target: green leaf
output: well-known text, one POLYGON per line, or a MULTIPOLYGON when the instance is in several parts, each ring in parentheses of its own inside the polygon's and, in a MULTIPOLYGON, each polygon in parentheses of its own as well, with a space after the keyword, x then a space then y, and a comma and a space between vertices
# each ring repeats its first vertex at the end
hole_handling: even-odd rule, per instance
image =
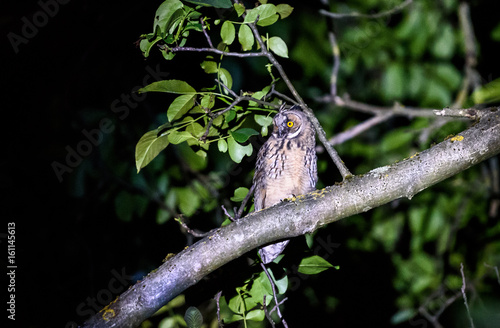
POLYGON ((222 26, 221 29, 221 37, 223 42, 228 45, 232 44, 235 38, 235 28, 232 22, 230 21, 225 21, 222 26))
POLYGON ((292 12, 294 8, 287 4, 280 4, 276 5, 276 12, 280 15, 281 19, 283 19, 289 16, 292 12))
POLYGON ((179 118, 190 110, 194 105, 195 95, 192 95, 188 94, 186 95, 182 95, 176 98, 170 105, 167 111, 167 117, 170 122, 171 122, 176 119, 179 118))
POLYGON ((319 273, 333 267, 334 266, 321 257, 317 255, 313 255, 313 256, 302 259, 301 263, 299 265, 298 272, 305 274, 309 274, 310 275, 319 273))
POLYGON ((245 12, 245 8, 243 4, 237 3, 236 3, 233 5, 237 13, 238 17, 239 17, 245 12))
POLYGON ((172 131, 168 134, 168 139, 171 144, 179 144, 189 139, 194 138, 189 132, 185 131, 174 131, 176 130, 172 131))
POLYGON ((189 85, 189 84, 184 81, 180 80, 165 80, 161 81, 154 82, 145 87, 138 90, 138 93, 149 92, 164 92, 178 94, 195 94, 196 90, 189 85))
POLYGON ((157 136, 158 131, 155 129, 144 134, 138 142, 136 146, 135 158, 136 162, 137 174, 144 167, 150 163, 161 151, 167 147, 169 143, 168 138, 168 133, 163 134, 162 136, 158 137, 157 136))
POLYGON ((223 8, 231 8, 232 6, 231 0, 184 0, 187 2, 208 7, 223 8))
POLYGON ((387 100, 399 100, 403 97, 404 93, 405 84, 405 76, 402 64, 396 62, 389 65, 384 75, 382 82, 382 87, 381 89, 383 97, 387 100))
POLYGON ((219 152, 225 153, 227 151, 228 147, 227 142, 223 139, 219 139, 218 142, 218 148, 219 152))
POLYGON ((181 213, 188 217, 192 216, 200 206, 200 197, 192 188, 188 187, 182 188, 175 188, 176 195, 179 202, 179 209, 181 213))
POLYGON ((250 128, 243 128, 236 131, 230 131, 230 133, 237 142, 242 143, 246 142, 251 136, 260 134, 255 130, 250 128))
MULTIPOLYGON (((230 89, 232 88, 233 82, 231 74, 226 69, 222 68, 220 68, 219 71, 219 75, 222 82, 225 85, 230 89)), ((227 94, 229 92, 225 89, 225 87, 223 91, 227 94)))
POLYGON ((187 326, 187 328, 199 328, 202 326, 203 322, 203 318, 201 312, 195 307, 191 306, 186 310, 184 318, 187 326))
POLYGON ((268 41, 270 50, 274 52, 277 55, 286 58, 288 58, 288 49, 286 43, 279 37, 274 36, 276 37, 271 37, 268 41))
POLYGON ((455 51, 455 38, 452 26, 449 24, 442 24, 439 33, 437 33, 437 38, 431 47, 431 51, 437 58, 444 59, 450 59, 453 55, 455 51))
POLYGON ((245 155, 250 156, 251 156, 252 152, 253 152, 253 148, 251 144, 244 146, 241 145, 237 142, 235 140, 231 135, 228 139, 228 147, 230 158, 236 163, 240 163, 242 159, 245 155))
POLYGON ((409 143, 411 143, 414 137, 412 133, 409 133, 406 129, 402 128, 400 129, 396 129, 389 132, 385 134, 380 144, 381 150, 384 153, 395 150, 400 148, 404 148, 408 147, 409 143))
POLYGON ((277 13, 276 6, 273 4, 264 4, 248 11, 246 16, 244 20, 245 23, 251 23, 255 22, 258 17, 257 25, 262 26, 268 26, 273 24, 279 19, 279 15, 277 13))
POLYGON ((238 187, 234 192, 234 196, 230 198, 231 201, 236 202, 240 202, 244 200, 249 191, 249 189, 244 187, 238 187))
POLYGON ((216 62, 212 61, 203 61, 200 66, 207 74, 217 73, 218 71, 218 66, 216 62))
POLYGON ((242 50, 245 51, 251 50, 254 43, 254 37, 250 27, 245 24, 244 24, 240 26, 238 34, 238 39, 240 43, 242 46, 242 50))
POLYGON ((255 122, 261 126, 267 126, 272 125, 273 121, 273 119, 271 116, 255 114, 254 117, 255 122))
POLYGON ((167 32, 170 28, 176 18, 183 14, 182 8, 184 6, 180 0, 166 0, 159 6, 155 14, 155 18, 153 28, 154 33, 161 36, 162 38, 166 36, 167 32))
POLYGON ((122 191, 116 196, 115 201, 115 210, 117 215, 119 219, 125 222, 129 222, 131 221, 134 208, 131 194, 125 191, 122 191))
POLYGON ((475 104, 495 102, 500 100, 500 79, 496 79, 482 86, 473 92, 472 97, 475 104))

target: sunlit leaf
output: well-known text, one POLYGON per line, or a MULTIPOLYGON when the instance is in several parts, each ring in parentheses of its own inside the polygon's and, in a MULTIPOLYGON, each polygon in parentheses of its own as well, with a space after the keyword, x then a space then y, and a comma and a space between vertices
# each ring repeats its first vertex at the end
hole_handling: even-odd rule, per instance
POLYGON ((167 117, 170 122, 180 117, 189 111, 194 105, 195 95, 187 94, 186 95, 182 95, 176 98, 170 105, 167 111, 167 117))
POLYGON ((276 5, 276 12, 280 15, 281 19, 283 19, 289 16, 292 12, 294 8, 287 4, 280 4, 276 5))
POLYGON ((178 16, 182 15, 183 11, 182 10, 183 6, 184 6, 180 0, 166 0, 159 6, 155 14, 155 18, 153 28, 154 33, 161 36, 161 37, 165 37, 166 34, 175 20, 178 16))
POLYGON ((245 155, 250 157, 253 151, 253 148, 251 144, 244 146, 235 141, 235 140, 231 135, 227 140, 228 144, 228 148, 230 157, 235 163, 240 163, 242 159, 245 155))
POLYGON ((319 273, 333 267, 335 267, 327 261, 321 257, 317 255, 313 255, 313 256, 302 259, 301 263, 299 265, 298 272, 305 274, 310 274, 310 275, 319 273))
POLYGON ((249 191, 249 189, 244 187, 238 187, 234 192, 234 196, 229 199, 234 202, 240 202, 244 200, 249 191))
POLYGON ((259 6, 248 11, 246 16, 243 22, 250 23, 254 23, 258 18, 257 25, 262 26, 266 26, 271 25, 279 19, 279 15, 277 13, 276 6, 273 4, 264 4, 259 6))
POLYGON ((223 42, 228 45, 232 44, 235 38, 235 28, 232 22, 230 21, 225 21, 222 26, 221 29, 221 37, 223 42))
POLYGON ((288 49, 286 43, 279 37, 274 36, 276 37, 271 37, 268 41, 270 50, 274 52, 277 55, 286 58, 288 58, 288 49))
POLYGON ((168 135, 168 139, 171 144, 178 144, 192 138, 195 138, 189 132, 185 131, 171 131, 168 135))
POLYGON ((245 24, 244 24, 240 26, 238 34, 238 39, 240 43, 242 46, 243 51, 246 51, 251 50, 254 43, 254 37, 252 32, 250 28, 245 24))
POLYGON ((222 139, 219 139, 218 142, 218 150, 223 153, 225 153, 227 151, 228 147, 226 140, 222 139))
POLYGON ((195 94, 196 90, 189 85, 189 84, 184 81, 180 80, 163 80, 161 81, 153 82, 147 86, 142 88, 138 90, 138 93, 149 92, 163 92, 181 94, 195 94))
POLYGON ((135 158, 137 171, 138 172, 144 167, 150 163, 161 151, 167 147, 169 143, 168 138, 168 134, 165 134, 157 138, 157 129, 145 133, 138 142, 136 146, 135 158))

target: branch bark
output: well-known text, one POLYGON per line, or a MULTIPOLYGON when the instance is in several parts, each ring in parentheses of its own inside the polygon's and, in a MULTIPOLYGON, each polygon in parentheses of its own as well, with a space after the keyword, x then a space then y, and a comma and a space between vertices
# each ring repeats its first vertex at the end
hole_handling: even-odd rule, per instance
POLYGON ((208 236, 173 257, 126 291, 110 304, 87 321, 83 327, 137 327, 166 303, 216 269, 251 250, 266 244, 311 232, 325 225, 384 204, 399 198, 406 197, 410 199, 419 192, 488 158, 500 153, 500 108, 491 108, 481 112, 480 119, 468 129, 453 137, 397 163, 375 169, 365 174, 352 177, 342 183, 287 200, 272 207, 253 213, 227 226, 212 230, 208 236))

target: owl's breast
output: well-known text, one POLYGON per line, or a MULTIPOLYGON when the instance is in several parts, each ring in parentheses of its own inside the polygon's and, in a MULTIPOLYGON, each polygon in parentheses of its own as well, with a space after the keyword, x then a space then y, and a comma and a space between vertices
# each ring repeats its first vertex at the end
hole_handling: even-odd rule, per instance
POLYGON ((315 182, 311 182, 311 165, 316 165, 314 156, 314 162, 308 158, 309 155, 306 150, 298 147, 291 147, 284 151, 278 151, 274 153, 266 159, 267 163, 266 182, 266 194, 264 207, 271 206, 286 198, 299 195, 304 194, 313 190, 315 182))

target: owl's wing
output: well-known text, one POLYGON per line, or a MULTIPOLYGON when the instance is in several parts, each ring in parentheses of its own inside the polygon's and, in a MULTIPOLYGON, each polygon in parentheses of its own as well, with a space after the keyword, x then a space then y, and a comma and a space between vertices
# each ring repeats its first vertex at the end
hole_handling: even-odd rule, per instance
POLYGON ((259 151, 257 156, 256 166, 253 181, 254 186, 255 184, 254 197, 254 206, 256 212, 264 208, 265 201, 266 195, 265 189, 266 183, 266 174, 264 169, 265 165, 265 160, 266 144, 264 144, 259 151))
POLYGON ((316 184, 318 180, 317 169, 317 157, 316 153, 315 148, 310 148, 312 149, 308 149, 306 159, 306 166, 308 169, 311 191, 316 189, 316 184))

